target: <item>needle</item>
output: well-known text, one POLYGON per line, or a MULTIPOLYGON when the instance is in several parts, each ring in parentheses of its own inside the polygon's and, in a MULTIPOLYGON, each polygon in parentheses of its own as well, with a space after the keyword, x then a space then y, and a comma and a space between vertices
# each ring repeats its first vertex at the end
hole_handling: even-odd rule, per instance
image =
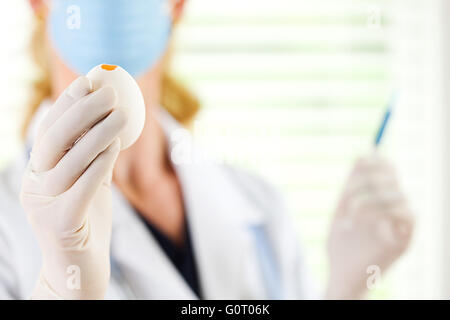
POLYGON ((374 142, 376 149, 380 144, 381 142, 388 123, 392 113, 393 108, 396 102, 397 98, 396 94, 394 92, 391 97, 386 107, 386 111, 385 111, 383 119, 378 130, 377 134, 375 138, 375 142, 374 142))

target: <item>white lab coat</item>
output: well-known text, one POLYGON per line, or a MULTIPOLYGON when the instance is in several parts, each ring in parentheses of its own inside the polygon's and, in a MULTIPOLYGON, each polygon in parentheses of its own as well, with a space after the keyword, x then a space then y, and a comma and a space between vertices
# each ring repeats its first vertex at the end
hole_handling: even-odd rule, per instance
MULTIPOLYGON (((225 165, 201 162, 190 163, 177 161, 174 167, 181 184, 202 294, 205 299, 274 299, 309 298, 314 297, 304 265, 292 223, 278 194, 261 179, 225 165)), ((136 213, 119 191, 113 187, 113 224, 111 246, 111 280, 106 298, 111 299, 197 299, 196 295, 185 282, 136 213)), ((41 259, 38 245, 19 201, 21 179, 28 157, 25 151, 22 156, 0 174, 0 299, 26 299, 30 297, 40 270, 41 259)), ((179 137, 189 137, 187 132, 172 118, 163 111, 160 120, 168 139, 169 152, 180 146, 179 137)), ((197 151, 193 148, 190 159, 194 159, 197 151)))

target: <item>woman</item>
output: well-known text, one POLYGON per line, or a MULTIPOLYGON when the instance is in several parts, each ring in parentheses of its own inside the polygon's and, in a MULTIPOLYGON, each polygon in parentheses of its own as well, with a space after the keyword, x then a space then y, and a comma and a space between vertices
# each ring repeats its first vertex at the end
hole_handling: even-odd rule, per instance
MULTIPOLYGON (((34 46, 36 59, 43 72, 35 90, 35 99, 26 122, 27 139, 25 155, 1 174, 0 186, 0 298, 73 299, 133 298, 144 299, 186 299, 195 298, 218 299, 317 298, 312 290, 291 222, 277 193, 261 179, 226 166, 184 161, 179 152, 188 146, 191 159, 197 154, 181 124, 188 124, 197 110, 197 101, 167 75, 168 45, 171 29, 182 14, 185 0, 78 0, 75 7, 70 1, 29 0, 38 21, 34 46), (93 92, 89 79, 83 76, 92 67, 103 62, 121 65, 135 76, 144 95, 147 111, 145 128, 135 144, 121 153, 119 134, 128 121, 127 114, 117 109, 115 91, 110 86, 93 92)), ((391 167, 375 154, 356 163, 349 178, 331 226, 329 245, 330 275, 324 298, 335 299, 362 298, 367 288, 368 270, 385 271, 408 246, 412 230, 411 215, 391 167)))

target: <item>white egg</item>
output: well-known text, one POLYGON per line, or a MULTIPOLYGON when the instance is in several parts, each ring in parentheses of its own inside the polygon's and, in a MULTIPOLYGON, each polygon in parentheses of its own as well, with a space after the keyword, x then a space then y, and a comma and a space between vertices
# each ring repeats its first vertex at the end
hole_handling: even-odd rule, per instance
POLYGON ((94 91, 106 86, 110 86, 114 88, 117 94, 118 99, 117 104, 117 108, 122 108, 127 110, 128 116, 128 122, 119 135, 121 142, 121 150, 125 149, 132 145, 139 137, 143 129, 145 121, 145 105, 142 93, 138 85, 132 76, 125 70, 119 66, 103 64, 95 67, 86 75, 91 80, 94 91))

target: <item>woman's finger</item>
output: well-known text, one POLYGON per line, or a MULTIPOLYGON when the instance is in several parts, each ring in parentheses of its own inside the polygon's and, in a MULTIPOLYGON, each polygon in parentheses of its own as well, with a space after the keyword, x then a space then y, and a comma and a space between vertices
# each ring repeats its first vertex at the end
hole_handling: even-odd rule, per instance
POLYGON ((92 84, 89 78, 82 76, 71 83, 66 89, 59 97, 50 109, 41 123, 38 130, 37 135, 35 138, 35 144, 38 143, 47 130, 58 118, 76 102, 83 97, 91 93, 92 89, 92 84))
POLYGON ((406 200, 403 194, 399 191, 395 189, 388 189, 376 193, 372 192, 370 193, 362 193, 354 197, 349 201, 347 210, 350 214, 354 216, 360 214, 364 215, 374 211, 388 212, 397 207, 406 205, 406 200))
POLYGON ((110 179, 114 164, 120 151, 120 139, 116 138, 104 151, 100 153, 69 190, 65 194, 67 203, 76 204, 76 209, 69 213, 65 222, 71 226, 81 226, 85 220, 88 206, 90 205, 91 200, 103 183, 110 183, 109 179, 110 179))
POLYGON ((47 172, 45 187, 45 191, 47 195, 58 195, 68 190, 83 173, 93 160, 114 141, 127 122, 127 115, 124 110, 119 109, 114 111, 85 134, 74 146, 71 150, 64 155, 64 156, 54 168, 47 172))
POLYGON ((111 112, 116 103, 117 99, 115 91, 112 87, 104 87, 84 97, 67 110, 48 129, 37 145, 33 149, 31 159, 32 167, 35 172, 42 172, 52 169, 63 156, 73 145, 78 138, 99 121, 111 112))
POLYGON ((383 172, 378 173, 362 174, 361 175, 355 176, 350 180, 349 180, 345 191, 345 195, 351 197, 356 195, 360 193, 375 193, 381 190, 389 189, 398 188, 398 182, 395 176, 389 173, 383 172))

